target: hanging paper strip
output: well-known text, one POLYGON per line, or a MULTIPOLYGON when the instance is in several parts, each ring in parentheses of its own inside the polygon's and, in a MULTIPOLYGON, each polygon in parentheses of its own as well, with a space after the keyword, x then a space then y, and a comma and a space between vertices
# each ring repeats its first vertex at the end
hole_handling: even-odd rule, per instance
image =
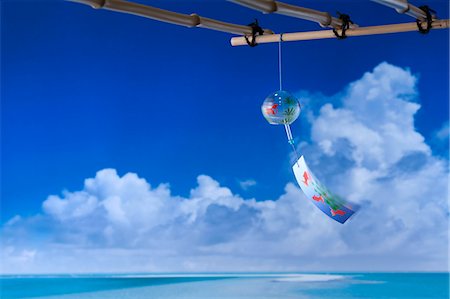
POLYGON ((355 204, 349 202, 330 192, 314 175, 307 166, 303 156, 301 156, 298 161, 294 164, 293 169, 296 179, 300 187, 306 196, 323 212, 333 219, 341 223, 343 223, 355 213, 359 207, 355 204))

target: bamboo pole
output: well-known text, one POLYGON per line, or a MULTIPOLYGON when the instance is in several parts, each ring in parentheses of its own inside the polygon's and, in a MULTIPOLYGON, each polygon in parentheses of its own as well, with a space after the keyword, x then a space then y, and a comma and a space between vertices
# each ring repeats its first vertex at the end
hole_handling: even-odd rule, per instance
MULTIPOLYGON (((342 25, 342 20, 333 17, 328 13, 315 10, 307 8, 297 6, 277 1, 269 0, 227 0, 230 2, 256 10, 260 11, 264 13, 275 13, 311 21, 319 23, 319 25, 323 27, 340 28, 342 25)), ((351 25, 351 28, 358 27, 355 25, 351 25)))
POLYGON ((398 13, 405 14, 420 20, 425 20, 426 18, 426 13, 421 9, 411 4, 406 0, 372 0, 372 1, 392 8, 396 10, 398 13))
MULTIPOLYGON (((418 31, 417 24, 415 23, 406 23, 386 25, 365 27, 360 27, 353 29, 348 29, 345 34, 350 37, 355 36, 373 35, 395 33, 414 31, 418 31)), ((296 41, 311 40, 332 38, 336 38, 332 30, 320 30, 318 31, 301 32, 291 33, 286 33, 282 34, 282 41, 286 42, 289 41, 296 41)), ((280 34, 272 34, 270 35, 262 35, 256 37, 256 44, 280 42, 280 34)), ((435 20, 432 24, 432 29, 444 29, 450 27, 450 23, 448 19, 446 20, 435 20)), ((230 41, 232 46, 239 46, 248 45, 244 37, 233 37, 230 41)))
MULTIPOLYGON (((80 3, 88 5, 96 9, 103 9, 125 13, 131 14, 163 22, 189 27, 198 27, 240 35, 243 34, 247 35, 252 34, 252 28, 249 26, 245 26, 224 22, 203 17, 196 14, 187 15, 144 5, 122 0, 68 0, 68 1, 80 3)), ((264 34, 272 34, 273 32, 268 29, 264 29, 264 34)))

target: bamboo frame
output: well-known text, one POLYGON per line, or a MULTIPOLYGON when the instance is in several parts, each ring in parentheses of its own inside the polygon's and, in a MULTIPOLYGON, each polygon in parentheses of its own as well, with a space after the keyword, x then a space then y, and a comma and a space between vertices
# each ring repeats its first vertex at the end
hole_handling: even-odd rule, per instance
MULTIPOLYGON (((285 42, 290 41, 296 41, 311 40, 332 38, 336 38, 336 37, 332 30, 318 30, 320 31, 315 31, 291 33, 264 35, 256 36, 256 44, 279 42, 281 40, 285 42)), ((361 27, 347 30, 346 35, 350 37, 355 36, 373 35, 395 33, 415 31, 418 31, 417 25, 414 21, 413 23, 406 23, 386 25, 377 26, 361 27)), ((432 29, 444 29, 450 27, 450 20, 435 20, 432 24, 432 29)), ((241 46, 248 45, 244 37, 233 37, 230 41, 232 46, 241 46)))
MULTIPOLYGON (((131 14, 159 21, 183 26, 191 28, 194 27, 198 27, 241 35, 252 35, 252 28, 249 26, 244 26, 220 21, 208 18, 202 17, 196 14, 188 15, 165 10, 140 4, 121 0, 68 0, 68 1, 80 3, 88 5, 96 9, 103 9, 120 12, 131 14)), ((273 34, 273 31, 264 28, 264 34, 273 34)))
MULTIPOLYGON (((252 27, 239 25, 202 17, 196 14, 187 15, 144 5, 123 0, 66 0, 88 5, 96 9, 103 9, 132 14, 168 23, 189 27, 199 27, 245 36, 233 37, 230 42, 232 46, 238 46, 247 45, 247 41, 246 36, 252 35, 253 31, 252 27)), ((339 30, 340 28, 337 23, 333 23, 334 18, 329 21, 330 14, 286 4, 277 1, 269 0, 227 0, 235 3, 265 12, 269 13, 278 11, 281 14, 289 15, 319 22, 323 26, 328 26, 339 30)), ((264 35, 255 36, 255 43, 270 43, 282 41, 296 41, 335 38, 334 30, 325 30, 279 34, 274 34, 270 29, 264 29, 264 35)), ((356 36, 371 35, 395 33, 413 31, 418 31, 417 23, 408 23, 363 27, 356 27, 351 28, 346 31, 346 36, 356 36)), ((408 3, 407 0, 371 0, 394 8, 399 12, 411 15, 424 24, 427 20, 424 11, 408 3)), ((449 20, 441 20, 433 19, 431 29, 440 29, 449 28, 449 20)))

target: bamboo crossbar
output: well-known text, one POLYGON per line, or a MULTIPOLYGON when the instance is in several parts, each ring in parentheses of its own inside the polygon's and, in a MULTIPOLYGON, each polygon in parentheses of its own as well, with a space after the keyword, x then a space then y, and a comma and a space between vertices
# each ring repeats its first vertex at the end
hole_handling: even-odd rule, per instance
MULTIPOLYGON (((252 29, 250 26, 246 26, 229 23, 224 22, 208 18, 202 17, 196 14, 187 15, 144 5, 122 0, 68 0, 68 1, 80 3, 88 5, 96 9, 103 9, 120 12, 131 14, 163 22, 189 27, 198 27, 235 34, 242 35, 242 34, 247 35, 252 34, 252 29)), ((268 29, 264 29, 264 34, 272 34, 273 32, 268 29)))
MULTIPOLYGON (((314 31, 290 33, 284 33, 280 38, 280 34, 262 35, 256 37, 256 43, 258 44, 279 42, 281 37, 283 42, 292 41, 297 41, 321 39, 336 38, 336 37, 332 30, 317 30, 319 31, 314 31)), ((385 25, 364 27, 360 27, 352 29, 348 29, 345 35, 349 37, 356 36, 373 35, 395 33, 415 31, 419 31, 417 25, 414 21, 413 23, 406 23, 385 25)), ((448 19, 446 20, 435 20, 432 24, 432 29, 444 29, 450 27, 450 23, 448 19)), ((241 46, 248 45, 244 37, 233 37, 230 41, 232 46, 241 46)))

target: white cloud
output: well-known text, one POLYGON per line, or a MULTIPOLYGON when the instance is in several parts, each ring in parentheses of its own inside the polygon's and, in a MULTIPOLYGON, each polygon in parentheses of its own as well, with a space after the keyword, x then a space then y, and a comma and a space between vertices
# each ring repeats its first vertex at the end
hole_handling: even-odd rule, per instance
POLYGON ((239 183, 240 187, 244 190, 247 190, 251 187, 255 186, 257 183, 256 181, 252 179, 248 179, 248 180, 239 181, 239 183))
POLYGON ((312 130, 312 138, 314 142, 320 145, 324 153, 331 156, 335 154, 336 150, 340 150, 338 142, 344 139, 350 143, 346 148, 350 149, 353 161, 359 166, 370 168, 387 169, 409 153, 414 152, 421 152, 427 155, 430 154, 430 149, 424 142, 424 137, 414 129, 414 116, 421 106, 409 100, 417 96, 415 89, 416 79, 410 72, 386 63, 381 63, 371 72, 367 73, 358 81, 351 83, 346 93, 342 98, 342 108, 333 108, 331 104, 326 104, 321 108, 319 116, 313 121, 312 130))
POLYGON ((450 136, 450 130, 449 123, 447 120, 442 126, 435 134, 436 138, 443 141, 448 141, 448 140, 450 136))
POLYGON ((330 220, 308 202, 295 184, 287 184, 284 194, 274 201, 260 201, 242 198, 209 176, 201 175, 197 178, 197 184, 186 198, 171 194, 170 186, 166 184, 153 187, 144 179, 131 172, 120 177, 114 169, 103 169, 93 178, 86 179, 82 190, 73 192, 66 191, 60 196, 51 195, 42 204, 43 213, 32 217, 15 217, 2 227, 2 272, 77 272, 134 271, 207 271, 308 270, 331 271, 356 270, 445 270, 447 265, 448 214, 447 199, 448 177, 448 161, 433 156, 423 137, 414 127, 414 115, 421 106, 417 103, 416 78, 410 71, 383 62, 360 79, 350 84, 341 97, 341 104, 335 107, 329 103, 322 106, 316 116, 310 113, 311 129, 311 143, 301 146, 312 169, 336 191, 363 205, 362 209, 344 226, 330 220))

